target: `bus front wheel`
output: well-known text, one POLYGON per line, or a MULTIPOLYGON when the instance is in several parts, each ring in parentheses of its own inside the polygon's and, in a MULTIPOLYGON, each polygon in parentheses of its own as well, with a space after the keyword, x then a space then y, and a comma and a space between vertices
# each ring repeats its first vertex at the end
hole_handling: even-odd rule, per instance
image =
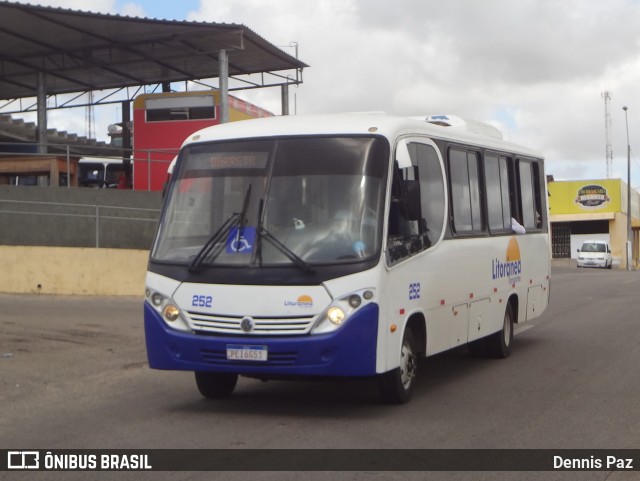
POLYGON ((416 346, 415 337, 411 328, 406 328, 404 336, 400 356, 400 366, 393 370, 383 374, 379 378, 379 388, 382 400, 391 404, 401 404, 406 403, 410 400, 414 387, 417 373, 418 363, 418 356, 416 346))
POLYGON ((238 374, 222 373, 200 372, 195 372, 195 376, 196 384, 200 393, 207 398, 216 399, 228 397, 234 391, 238 378, 238 374))

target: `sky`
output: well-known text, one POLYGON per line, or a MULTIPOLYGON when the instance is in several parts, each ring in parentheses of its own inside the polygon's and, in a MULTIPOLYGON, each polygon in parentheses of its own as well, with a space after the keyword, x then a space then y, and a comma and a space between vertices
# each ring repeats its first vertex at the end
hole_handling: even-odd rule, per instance
MULTIPOLYGON (((290 88, 291 112, 299 114, 364 111, 383 111, 397 115, 449 114, 487 122, 499 128, 506 139, 541 151, 547 159, 546 170, 558 180, 599 179, 607 177, 604 91, 610 92, 611 144, 613 153, 612 178, 627 178, 627 120, 631 159, 632 187, 640 188, 640 2, 636 0, 367 0, 91 0, 41 0, 28 3, 140 17, 242 24, 294 56, 297 43, 299 59, 310 66, 303 71, 303 85, 290 88)), ((84 134, 84 112, 59 111, 49 113, 49 127, 84 134)), ((280 88, 270 88, 233 93, 273 112, 280 113, 280 88)), ((96 113, 97 137, 106 141, 106 125, 121 119, 116 106, 109 106, 107 112, 96 113)))

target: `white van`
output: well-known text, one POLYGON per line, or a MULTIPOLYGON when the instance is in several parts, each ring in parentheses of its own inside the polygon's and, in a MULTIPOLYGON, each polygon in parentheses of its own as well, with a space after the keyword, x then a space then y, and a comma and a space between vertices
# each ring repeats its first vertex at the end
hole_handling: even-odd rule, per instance
POLYGON ((601 240, 588 240, 583 243, 581 248, 578 250, 577 267, 598 267, 611 269, 612 261, 611 249, 607 241, 601 240))

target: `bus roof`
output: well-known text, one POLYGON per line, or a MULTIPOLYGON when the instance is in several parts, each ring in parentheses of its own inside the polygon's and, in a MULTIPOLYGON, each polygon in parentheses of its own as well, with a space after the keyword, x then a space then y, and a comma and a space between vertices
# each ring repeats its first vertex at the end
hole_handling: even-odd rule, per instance
MULTIPOLYGON (((304 135, 381 135, 391 139, 404 136, 421 135, 436 139, 440 139, 474 145, 497 150, 539 158, 544 158, 540 152, 520 145, 505 141, 492 134, 482 133, 482 129, 478 129, 479 122, 469 121, 470 129, 461 118, 449 125, 445 125, 428 122, 429 116, 417 118, 394 116, 376 112, 374 113, 355 113, 284 116, 246 120, 213 126, 197 131, 186 139, 183 146, 195 143, 232 139, 274 137, 304 135)), ((488 127, 484 132, 490 132, 494 127, 483 124, 488 127)))
POLYGON ((90 163, 111 164, 122 164, 123 161, 121 157, 86 157, 86 156, 79 159, 79 163, 84 164, 90 163))

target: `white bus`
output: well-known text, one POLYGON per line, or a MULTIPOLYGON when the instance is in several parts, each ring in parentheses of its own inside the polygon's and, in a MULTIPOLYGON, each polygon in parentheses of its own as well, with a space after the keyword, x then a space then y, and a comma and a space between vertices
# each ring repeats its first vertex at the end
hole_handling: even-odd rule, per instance
POLYGON ((126 172, 122 158, 110 158, 84 157, 78 161, 78 183, 81 187, 104 188, 127 188, 120 185, 123 183, 123 177, 126 177, 126 172))
POLYGON ((276 117, 227 124, 200 130, 184 142, 169 186, 159 227, 149 260, 144 311, 148 359, 150 368, 193 371, 199 392, 209 399, 231 395, 239 375, 260 378, 378 377, 382 399, 393 404, 408 402, 414 387, 419 359, 468 343, 472 354, 505 358, 511 353, 514 323, 522 323, 542 314, 549 299, 550 265, 546 183, 542 154, 502 140, 498 131, 487 125, 460 121, 444 116, 416 120, 377 114, 344 114, 327 116, 276 117), (515 220, 522 234, 514 233, 515 220))

